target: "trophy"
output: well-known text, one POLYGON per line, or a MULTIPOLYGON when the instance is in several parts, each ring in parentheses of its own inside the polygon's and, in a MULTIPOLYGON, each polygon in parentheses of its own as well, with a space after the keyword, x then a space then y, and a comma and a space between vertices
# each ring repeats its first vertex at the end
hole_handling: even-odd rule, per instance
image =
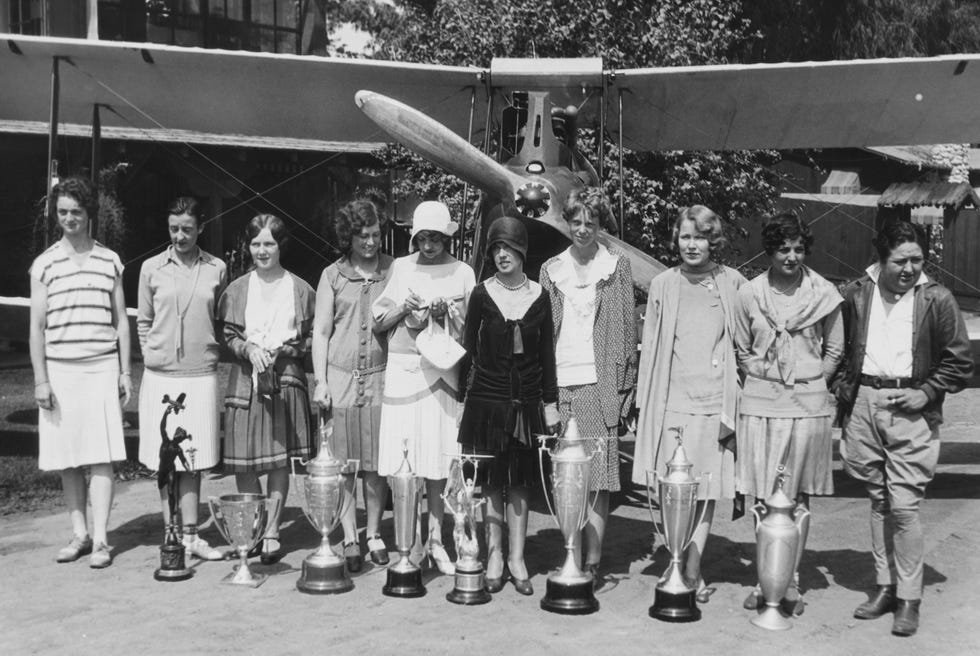
POLYGON ((659 478, 656 472, 647 471, 648 504, 655 530, 662 538, 671 557, 671 562, 657 584, 655 591, 655 602, 648 611, 652 618, 670 622, 687 622, 700 620, 701 612, 696 603, 696 589, 683 574, 683 553, 692 540, 695 528, 703 520, 707 503, 703 507, 699 518, 696 507, 698 486, 702 480, 706 485, 710 480, 710 474, 704 473, 700 479, 693 478, 690 473, 693 465, 688 459, 682 443, 682 430, 676 429, 678 433, 677 438, 678 444, 671 459, 667 464, 667 475, 659 478), (663 530, 658 527, 652 500, 655 493, 657 497, 663 530))
POLYGON ((784 465, 780 465, 778 469, 776 488, 769 498, 750 508, 757 522, 755 527, 757 543, 756 555, 758 579, 766 605, 751 621, 756 626, 770 630, 788 630, 792 625, 780 612, 780 604, 791 582, 802 552, 802 537, 809 524, 809 511, 802 506, 797 506, 782 489, 786 476, 784 465))
POLYGON ((334 457, 330 449, 328 440, 333 431, 332 421, 325 421, 321 414, 320 429, 321 442, 316 458, 306 461, 300 458, 292 458, 292 478, 297 479, 295 471, 297 462, 306 467, 307 474, 301 484, 294 487, 303 490, 303 511, 309 521, 321 536, 320 547, 303 560, 301 577, 297 580, 297 588, 303 592, 317 594, 330 594, 350 591, 354 586, 347 572, 344 560, 337 556, 330 547, 329 536, 354 501, 354 496, 348 492, 344 482, 344 474, 355 474, 360 461, 354 460, 342 461, 334 457))
POLYGON ((182 392, 176 400, 171 400, 169 395, 164 395, 162 402, 166 407, 160 422, 161 445, 159 451, 159 462, 157 474, 158 489, 167 489, 169 516, 169 522, 165 529, 164 543, 160 548, 160 567, 154 571, 154 580, 171 582, 186 580, 193 576, 193 571, 185 565, 185 549, 180 536, 180 514, 176 490, 176 460, 179 459, 186 471, 191 471, 180 443, 192 439, 181 426, 176 429, 173 438, 168 437, 166 429, 167 418, 171 413, 175 415, 185 408, 183 402, 186 396, 182 392))
POLYGON ((491 600, 491 594, 486 591, 484 571, 479 559, 479 545, 476 532, 476 508, 486 500, 474 501, 475 483, 480 459, 487 459, 493 456, 461 455, 454 455, 445 492, 442 495, 446 505, 454 517, 454 539, 458 559, 456 564, 454 589, 446 595, 447 600, 456 604, 475 605, 486 603, 491 600), (473 463, 473 477, 466 480, 463 469, 466 463, 473 463))
POLYGON ((278 514, 280 506, 279 499, 268 499, 262 494, 240 493, 209 498, 209 506, 216 526, 223 537, 240 556, 240 565, 231 573, 222 579, 222 583, 247 586, 255 588, 261 585, 268 577, 264 574, 253 574, 249 568, 247 560, 249 551, 264 537, 270 520, 278 514))
POLYGON ((545 498, 549 509, 565 541, 566 556, 563 566, 547 578, 545 595, 540 604, 542 609, 561 614, 588 614, 599 610, 599 604, 594 595, 592 573, 583 573, 576 560, 575 549, 578 535, 587 522, 588 497, 591 474, 591 463, 595 453, 603 447, 602 438, 580 437, 576 419, 572 417, 554 449, 550 450, 543 443, 552 436, 540 436, 539 459, 545 498), (551 473, 553 505, 549 497, 545 480, 544 452, 548 452, 551 458, 551 473))
POLYGON ((408 460, 408 442, 406 438, 403 442, 403 461, 396 473, 388 477, 393 501, 394 528, 396 545, 399 553, 399 561, 387 569, 387 580, 382 591, 386 596, 411 598, 425 596, 426 590, 422 581, 422 572, 418 566, 410 562, 409 553, 415 540, 415 529, 418 518, 418 502, 421 480, 414 475, 408 460))

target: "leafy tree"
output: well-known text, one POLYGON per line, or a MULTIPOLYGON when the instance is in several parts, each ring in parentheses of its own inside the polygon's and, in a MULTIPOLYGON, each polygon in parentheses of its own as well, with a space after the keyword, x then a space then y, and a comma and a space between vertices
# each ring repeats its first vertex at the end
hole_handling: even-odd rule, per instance
MULTIPOLYGON (((629 68, 727 63, 752 38, 748 20, 741 16, 741 3, 736 0, 659 0, 639 3, 622 0, 573 1, 569 0, 396 0, 397 15, 371 14, 373 23, 357 23, 374 34, 374 57, 435 64, 488 66, 493 57, 602 57, 607 68, 629 68)), ((774 152, 665 152, 643 153, 624 150, 623 195, 625 238, 667 262, 677 258, 668 248, 671 218, 679 207, 697 203, 707 204, 724 217, 730 235, 745 234, 741 224, 746 217, 771 210, 776 196, 775 177, 764 167, 779 158, 774 152)), ((437 195, 457 207, 462 201, 462 183, 398 147, 388 147, 377 153, 387 166, 408 171, 395 188, 396 197, 415 195, 426 199, 437 195)), ((615 208, 619 208, 618 150, 607 134, 604 186, 615 208)), ((597 152, 595 128, 584 130, 580 142, 583 152, 597 152)))

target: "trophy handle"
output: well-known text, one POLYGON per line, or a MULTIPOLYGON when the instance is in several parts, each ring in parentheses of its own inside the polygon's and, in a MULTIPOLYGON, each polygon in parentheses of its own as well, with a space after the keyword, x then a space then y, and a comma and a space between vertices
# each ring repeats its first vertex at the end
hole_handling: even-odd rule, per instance
POLYGON ((545 444, 546 440, 554 436, 544 435, 538 435, 539 445, 538 449, 539 463, 539 471, 541 476, 542 486, 542 493, 546 502, 550 514, 559 530, 561 529, 548 492, 548 488, 545 475, 543 454, 546 452, 550 455, 554 454, 545 444))
MULTIPOLYGON (((357 487, 356 477, 350 494, 345 493, 342 495, 343 499, 336 523, 332 530, 341 522, 343 518, 349 510, 352 504, 356 503, 356 493, 357 487)), ((348 459, 346 466, 341 473, 345 476, 351 475, 355 477, 360 467, 360 460, 356 459, 348 459)))
MULTIPOLYGON (((693 541, 697 526, 703 522, 709 505, 707 497, 702 503, 701 511, 698 515, 694 524, 694 529, 684 545, 682 550, 686 550, 693 541)), ((710 472, 703 472, 699 482, 699 486, 702 481, 710 485, 711 476, 710 472)), ((695 497, 695 504, 697 503, 697 499, 695 497)))
POLYGON ((754 529, 757 535, 762 522, 768 514, 768 510, 763 503, 756 503, 749 509, 753 516, 755 524, 754 529))
POLYGON ((655 494, 657 497, 658 506, 662 511, 662 502, 659 497, 658 482, 658 473, 654 471, 646 470, 647 486, 647 503, 651 516, 655 534, 659 536, 665 545, 667 542, 665 535, 659 527, 656 521, 656 515, 654 511, 652 500, 655 494))
POLYGON ((252 545, 248 546, 250 551, 259 541, 268 537, 268 534, 272 524, 272 519, 278 516, 281 508, 283 504, 281 499, 277 498, 266 498, 265 501, 267 511, 266 524, 259 537, 254 540, 252 545))
MULTIPOLYGON (((597 454, 606 451, 607 441, 611 439, 619 439, 614 437, 597 437, 593 439, 593 449, 589 463, 589 470, 588 474, 590 483, 592 478, 591 473, 591 468, 597 454)), ((597 506, 599 496, 596 490, 589 489, 588 494, 596 493, 591 505, 591 509, 594 514, 597 506)), ((581 523, 580 530, 588 523, 588 512, 581 523)))
POLYGON ((223 515, 218 504, 218 499, 213 496, 209 496, 208 501, 208 505, 212 515, 213 522, 226 542, 232 545, 232 539, 226 528, 223 515))

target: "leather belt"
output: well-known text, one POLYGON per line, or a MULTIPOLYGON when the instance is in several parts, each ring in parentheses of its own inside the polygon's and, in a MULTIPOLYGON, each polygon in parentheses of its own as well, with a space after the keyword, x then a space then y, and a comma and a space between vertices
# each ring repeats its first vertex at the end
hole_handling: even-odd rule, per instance
POLYGON ((385 371, 386 367, 386 363, 368 368, 358 369, 352 369, 353 379, 358 380, 363 377, 367 377, 375 373, 379 373, 385 371))
POLYGON ((891 389, 912 388, 917 386, 917 381, 911 378, 894 378, 868 375, 863 373, 860 377, 860 385, 869 386, 875 389, 891 389))

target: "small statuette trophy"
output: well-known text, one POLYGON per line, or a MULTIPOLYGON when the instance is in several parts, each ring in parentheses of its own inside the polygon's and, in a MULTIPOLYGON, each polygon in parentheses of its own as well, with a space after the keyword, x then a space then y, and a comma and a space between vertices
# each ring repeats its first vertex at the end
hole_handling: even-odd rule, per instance
POLYGON ((409 554, 415 539, 415 529, 418 518, 418 502, 421 480, 412 472, 408 457, 408 441, 403 441, 403 461, 395 474, 389 476, 389 484, 392 494, 396 546, 399 553, 399 561, 387 569, 387 580, 382 591, 385 596, 410 598, 423 596, 427 593, 422 581, 422 570, 410 561, 409 554))
POLYGON ((465 455, 455 455, 452 463, 446 488, 443 496, 446 506, 454 516, 454 539, 458 559, 456 564, 454 589, 446 595, 447 600, 453 603, 465 605, 477 605, 491 601, 491 594, 485 590, 485 574, 479 559, 479 546, 476 530, 476 510, 486 499, 474 500, 475 482, 480 459, 491 458, 489 456, 465 455), (467 463, 473 463, 473 477, 466 480, 463 467, 467 463))
POLYGON ((599 610, 599 603, 594 595, 592 574, 583 572, 576 561, 575 554, 576 536, 586 525, 592 458, 603 446, 602 438, 580 437, 576 419, 572 417, 569 421, 565 431, 557 440, 556 448, 549 450, 544 442, 552 436, 540 436, 539 461, 546 499, 549 509, 565 541, 566 557, 562 568, 550 574, 546 582, 546 594, 540 603, 541 609, 561 614, 589 614, 599 610), (548 496, 543 455, 546 451, 550 455, 553 504, 548 496))
POLYGON ((300 458, 292 458, 293 478, 298 478, 295 472, 297 462, 306 466, 307 474, 303 479, 302 485, 296 484, 296 489, 303 489, 305 502, 303 508, 304 513, 312 525, 321 535, 320 547, 303 560, 301 577, 297 580, 297 588, 303 592, 315 594, 335 594, 351 590, 354 586, 346 568, 345 561, 334 553, 330 546, 329 536, 354 501, 353 495, 349 494, 344 483, 344 474, 356 473, 360 461, 354 460, 342 461, 334 457, 329 446, 329 438, 333 431, 333 424, 321 415, 319 432, 321 439, 318 455, 309 461, 304 461, 300 458))
POLYGON ((167 489, 169 521, 165 529, 164 543, 160 548, 160 566, 154 573, 154 578, 158 581, 182 581, 190 578, 194 572, 185 565, 185 549, 180 536, 181 519, 176 490, 176 460, 180 459, 185 471, 192 471, 181 446, 182 441, 193 439, 182 427, 176 428, 173 438, 168 437, 166 429, 167 418, 171 413, 176 415, 185 408, 184 404, 185 394, 181 393, 176 400, 171 400, 168 394, 163 397, 162 402, 166 407, 160 423, 161 445, 159 451, 159 462, 157 475, 158 489, 167 489))
POLYGON ((802 506, 798 507, 785 493, 783 485, 787 476, 784 465, 780 465, 778 469, 776 488, 769 498, 750 508, 756 520, 757 551, 756 555, 758 579, 766 604, 756 617, 751 619, 752 624, 768 630, 786 630, 793 626, 781 612, 780 604, 791 582, 800 557, 803 534, 809 523, 809 511, 802 506))
POLYGON ((660 478, 656 472, 647 471, 648 504, 655 529, 661 536, 671 557, 670 563, 656 586, 654 603, 649 610, 649 615, 656 619, 671 622, 691 622, 701 619, 701 612, 696 603, 696 588, 683 574, 683 555, 693 536, 696 526, 702 521, 707 503, 703 506, 700 518, 697 512, 697 495, 699 484, 703 481, 707 486, 711 475, 705 472, 700 479, 693 478, 690 472, 694 464, 689 461, 682 443, 682 431, 675 429, 678 433, 677 438, 678 445, 671 459, 667 464, 667 475, 660 478), (663 529, 658 528, 656 513, 652 501, 655 494, 657 498, 663 529))
POLYGON ((258 588, 268 577, 264 574, 253 574, 247 565, 248 553, 265 536, 270 520, 278 514, 280 507, 279 499, 269 499, 260 494, 241 493, 209 498, 209 506, 216 526, 223 537, 240 556, 240 565, 231 573, 222 579, 222 583, 258 588))

